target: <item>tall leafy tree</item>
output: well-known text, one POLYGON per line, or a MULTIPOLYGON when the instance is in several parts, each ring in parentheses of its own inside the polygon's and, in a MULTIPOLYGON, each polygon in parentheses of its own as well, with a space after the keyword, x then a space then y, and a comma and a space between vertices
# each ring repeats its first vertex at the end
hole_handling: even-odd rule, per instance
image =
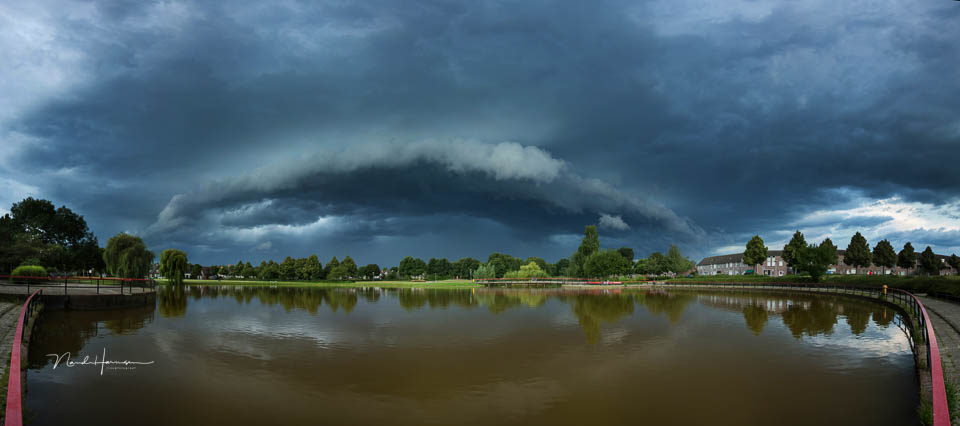
MULTIPOLYGON (((893 268, 897 262, 897 255, 892 245, 888 240, 885 239, 878 242, 875 246, 873 250, 872 260, 875 265, 884 268, 893 268)), ((886 269, 882 271, 885 273, 886 269)))
POLYGON ((568 275, 567 267, 568 268, 570 264, 570 260, 566 258, 560 258, 553 267, 553 275, 557 275, 564 276, 562 275, 568 275))
POLYGON ((659 252, 654 252, 647 258, 643 265, 643 272, 640 273, 654 275, 661 275, 669 271, 669 266, 665 256, 659 252))
POLYGON ((155 257, 153 253, 147 249, 141 238, 127 234, 123 233, 114 236, 109 239, 103 255, 107 270, 114 276, 126 278, 142 278, 149 273, 150 264, 155 257))
POLYGON ((160 274, 165 277, 171 284, 178 285, 183 285, 184 274, 188 271, 188 262, 187 255, 184 251, 176 249, 168 249, 161 252, 160 261, 160 274))
POLYGON ((411 257, 413 256, 408 256, 401 260, 398 270, 399 274, 403 277, 408 278, 415 276, 420 276, 424 274, 426 269, 426 264, 422 259, 411 257))
POLYGON ((534 262, 530 262, 525 265, 521 266, 520 270, 517 273, 518 278, 539 278, 546 277, 547 273, 540 267, 538 263, 534 262))
POLYGON ((241 274, 243 277, 248 279, 256 276, 256 272, 254 267, 252 266, 250 262, 246 262, 241 271, 241 274))
POLYGON ((679 274, 688 271, 694 267, 694 262, 684 257, 676 245, 671 245, 667 253, 666 258, 667 270, 676 274, 679 274))
POLYGON ((634 261, 635 253, 633 249, 628 247, 622 247, 618 249, 618 251, 621 255, 622 256, 630 262, 632 263, 634 261))
POLYGON ((523 265, 528 265, 531 261, 537 264, 541 271, 546 272, 550 269, 547 262, 543 259, 539 257, 529 257, 523 261, 523 265))
POLYGON ((577 251, 572 255, 570 260, 573 265, 568 269, 576 272, 575 276, 586 277, 585 263, 590 256, 599 250, 599 240, 596 225, 590 225, 585 227, 584 237, 577 251))
POLYGON ((478 260, 473 258, 467 257, 468 258, 463 258, 455 262, 452 266, 452 272, 455 277, 463 279, 467 278, 471 278, 473 271, 481 264, 478 260))
POLYGON ((856 232, 852 238, 845 252, 843 262, 847 265, 859 268, 871 266, 872 261, 872 256, 866 239, 862 236, 860 232, 856 232))
POLYGON ((837 250, 831 241, 828 239, 819 245, 808 245, 801 249, 795 252, 796 256, 796 260, 797 270, 808 273, 815 282, 819 282, 821 278, 826 272, 829 266, 837 263, 838 259, 837 250))
POLYGON ((369 264, 359 268, 358 273, 365 279, 372 279, 377 276, 381 275, 381 270, 378 264, 369 264))
POLYGON ((105 266, 97 259, 100 254, 97 239, 89 230, 84 218, 63 205, 57 209, 50 201, 39 199, 27 198, 11 206, 11 213, 0 218, 0 262, 8 266, 18 264, 28 258, 38 257, 44 265, 66 271, 101 269, 105 266))
POLYGON ((630 271, 631 263, 626 259, 616 250, 600 250, 591 255, 584 264, 586 277, 594 277, 601 278, 613 275, 625 274, 630 271))
POLYGON ((340 266, 344 267, 344 272, 346 273, 346 277, 355 277, 358 272, 358 268, 355 262, 350 256, 346 256, 340 266))
POLYGON ((784 246, 782 257, 789 267, 797 271, 797 259, 796 254, 801 250, 806 248, 807 244, 802 233, 798 229, 792 237, 788 244, 784 246))
POLYGON ((190 268, 191 274, 191 278, 196 279, 197 279, 201 276, 202 270, 202 266, 198 264, 192 264, 190 268))
POLYGON ((935 255, 930 246, 927 246, 925 250, 920 254, 918 262, 920 271, 927 275, 938 275, 941 268, 943 268, 943 264, 935 255))
POLYGON ((327 264, 324 268, 324 277, 328 278, 330 277, 330 273, 332 270, 340 265, 340 263, 336 256, 334 256, 327 264))
POLYGON ((508 271, 517 271, 523 263, 521 259, 505 254, 495 252, 488 257, 487 264, 489 266, 493 266, 496 271, 496 276, 499 278, 503 277, 508 271))
POLYGON ((304 267, 304 275, 310 280, 318 280, 322 278, 324 269, 322 264, 316 254, 313 254, 307 258, 304 267))
POLYGON ((427 264, 426 271, 427 275, 433 279, 435 279, 449 276, 451 272, 451 265, 446 258, 431 258, 427 264))
POLYGON ((763 240, 756 234, 746 245, 745 251, 743 254, 743 263, 754 267, 754 273, 758 273, 759 265, 763 263, 768 257, 768 249, 764 244, 763 240))
POLYGON ((288 255, 280 265, 280 278, 284 280, 293 280, 297 279, 297 267, 295 259, 289 256, 288 255))
POLYGON ((472 279, 485 279, 496 278, 496 270, 492 265, 482 264, 477 267, 477 268, 473 273, 472 279))
POLYGON ((912 245, 910 242, 907 242, 898 254, 897 266, 906 269, 913 269, 916 265, 916 254, 912 245))

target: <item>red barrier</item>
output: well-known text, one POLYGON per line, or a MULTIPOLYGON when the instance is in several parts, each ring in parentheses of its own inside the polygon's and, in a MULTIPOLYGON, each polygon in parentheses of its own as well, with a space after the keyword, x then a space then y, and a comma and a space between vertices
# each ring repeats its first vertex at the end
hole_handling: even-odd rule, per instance
POLYGON ((21 310, 16 329, 11 356, 7 394, 5 421, 5 426, 22 426, 23 422, 22 417, 22 395, 21 372, 21 354, 22 338, 24 333, 25 319, 29 311, 29 307, 34 297, 38 297, 42 290, 38 290, 28 297, 21 310))
POLYGON ((914 295, 906 291, 900 290, 896 290, 910 295, 916 302, 919 306, 925 324, 926 332, 928 336, 928 343, 927 347, 932 383, 933 426, 950 426, 951 423, 947 399, 938 342, 931 322, 924 306, 914 295))

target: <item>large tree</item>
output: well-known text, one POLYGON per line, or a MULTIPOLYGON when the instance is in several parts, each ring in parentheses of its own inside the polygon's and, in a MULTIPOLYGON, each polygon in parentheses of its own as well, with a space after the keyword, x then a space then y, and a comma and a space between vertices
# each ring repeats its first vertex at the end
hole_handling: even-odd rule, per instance
POLYGON ((797 254, 801 250, 806 248, 807 244, 803 235, 798 229, 792 237, 788 244, 784 246, 782 257, 789 267, 796 271, 797 269, 797 254))
POLYGON ((756 234, 746 245, 745 251, 743 254, 743 262, 747 265, 754 266, 754 273, 758 273, 759 265, 763 263, 768 257, 768 249, 764 244, 763 240, 756 234))
POLYGON ((313 254, 307 258, 304 267, 303 275, 307 277, 306 279, 313 280, 318 280, 323 278, 323 273, 324 271, 323 266, 316 254, 313 254))
POLYGON ((795 252, 796 256, 796 266, 798 271, 804 272, 808 273, 815 282, 819 282, 821 278, 826 272, 829 266, 837 263, 838 259, 837 250, 830 240, 828 239, 819 245, 808 245, 801 249, 795 252))
POLYGON ((184 277, 188 270, 188 262, 187 255, 184 251, 176 249, 168 249, 161 252, 160 259, 160 275, 167 278, 168 282, 175 285, 182 285, 184 277))
POLYGON ((341 264, 342 268, 343 267, 347 277, 355 277, 358 272, 358 267, 355 261, 348 255, 344 259, 341 264))
POLYGON ((453 263, 452 268, 452 272, 455 277, 462 279, 471 278, 473 272, 480 264, 479 260, 468 257, 467 258, 463 258, 453 263))
POLYGON ((910 242, 906 242, 902 250, 898 254, 897 266, 906 269, 911 269, 915 267, 916 263, 916 254, 912 245, 910 242))
POLYGON ((128 234, 122 233, 114 236, 109 239, 103 255, 108 272, 114 276, 125 278, 142 278, 149 273, 150 263, 154 258, 154 254, 147 249, 141 238, 128 234))
POLYGON ((190 267, 191 278, 194 279, 199 279, 202 274, 202 266, 198 264, 192 264, 190 267))
MULTIPOLYGON (((875 246, 873 250, 872 260, 875 265, 884 268, 892 268, 897 264, 897 255, 892 245, 888 240, 885 239, 878 242, 875 246)), ((881 272, 885 274, 886 269, 881 272)))
POLYGON ((487 266, 493 266, 496 271, 496 278, 502 278, 508 271, 517 271, 521 267, 523 263, 521 259, 505 254, 495 252, 488 256, 487 266))
POLYGON ((336 256, 335 256, 330 260, 332 261, 328 262, 324 268, 324 277, 329 278, 330 273, 332 270, 340 265, 340 263, 336 256))
POLYGON ((288 255, 280 265, 280 278, 284 280, 293 280, 297 279, 297 269, 296 260, 289 256, 288 255))
POLYGON ((427 264, 426 271, 427 275, 433 279, 443 278, 449 276, 452 268, 450 262, 445 258, 431 258, 427 264))
POLYGON ((541 278, 549 276, 536 262, 530 262, 525 265, 521 266, 520 270, 516 273, 518 278, 541 278))
POLYGON ((633 248, 626 247, 622 247, 618 249, 618 251, 621 255, 622 256, 630 262, 632 263, 634 261, 635 255, 633 248))
POLYGON ((407 278, 415 276, 420 276, 425 273, 426 263, 421 259, 408 256, 400 261, 398 272, 401 276, 407 278))
POLYGON ((358 272, 363 278, 368 280, 380 275, 381 271, 379 265, 375 264, 369 264, 359 268, 358 272))
POLYGON ((539 257, 528 257, 523 261, 523 265, 527 265, 532 262, 536 263, 541 270, 546 274, 550 268, 547 262, 543 259, 539 257))
POLYGON ((600 278, 629 273, 631 268, 631 263, 626 259, 616 250, 601 250, 591 255, 585 263, 584 267, 586 276, 600 278))
POLYGON ((661 275, 669 271, 669 266, 665 256, 659 252, 653 252, 642 264, 642 270, 638 271, 638 273, 653 275, 661 275))
POLYGON ((665 257, 667 270, 676 274, 681 274, 694 268, 694 262, 684 257, 676 245, 671 245, 665 257))
POLYGON ((84 270, 103 270, 104 266, 98 259, 100 255, 97 239, 89 230, 84 218, 63 205, 57 209, 50 201, 39 199, 28 198, 13 204, 8 215, 0 216, 0 269, 10 269, 27 259, 34 258, 40 261, 43 265, 56 268, 64 272, 84 270))
POLYGON ((930 246, 927 246, 925 250, 920 254, 918 261, 920 271, 927 275, 939 275, 940 269, 943 269, 943 262, 936 257, 930 246))
POLYGON ((847 265, 857 268, 862 268, 870 266, 872 262, 872 256, 866 239, 862 236, 860 232, 856 232, 854 236, 851 239, 845 251, 843 262, 847 265))
POLYGON ((575 271, 577 276, 586 276, 585 264, 588 258, 599 250, 599 239, 596 225, 590 225, 585 227, 584 236, 577 251, 571 256, 572 270, 575 271))

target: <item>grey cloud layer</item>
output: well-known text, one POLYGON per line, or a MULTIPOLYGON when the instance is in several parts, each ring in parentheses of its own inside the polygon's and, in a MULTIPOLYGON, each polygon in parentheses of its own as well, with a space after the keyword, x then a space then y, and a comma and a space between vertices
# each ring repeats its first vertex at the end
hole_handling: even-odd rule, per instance
POLYGON ((220 233, 219 227, 252 229, 273 224, 304 226, 328 216, 342 218, 341 223, 330 232, 357 231, 356 226, 366 227, 364 235, 426 232, 421 228, 401 228, 405 223, 391 223, 389 218, 449 214, 491 218, 516 229, 519 234, 545 237, 558 232, 576 232, 586 216, 594 219, 603 212, 616 212, 617 216, 602 213, 600 224, 621 232, 629 229, 623 218, 680 235, 686 240, 702 237, 703 230, 666 208, 636 195, 619 190, 602 181, 584 178, 571 172, 565 162, 555 159, 542 149, 511 143, 488 144, 474 141, 426 141, 401 145, 394 144, 354 146, 344 151, 315 154, 297 161, 265 167, 247 175, 221 179, 201 186, 196 190, 174 196, 147 230, 148 238, 165 238, 178 235, 195 235, 199 228, 216 235, 220 233))
MULTIPOLYGON (((5 187, 34 186, 58 202, 79 207, 103 239, 115 232, 149 230, 158 249, 171 242, 208 251, 211 259, 245 247, 231 234, 213 235, 222 229, 262 229, 276 253, 307 248, 270 225, 304 228, 320 215, 353 218, 354 232, 366 238, 402 234, 415 241, 396 224, 417 222, 428 214, 477 218, 476 232, 458 239, 501 238, 504 249, 525 244, 517 235, 539 241, 601 222, 615 243, 661 250, 667 241, 685 242, 690 253, 707 254, 715 247, 795 226, 806 213, 851 202, 853 193, 881 199, 895 194, 939 205, 960 197, 960 144, 958 50, 960 11, 955 2, 843 4, 829 2, 658 0, 577 2, 418 2, 392 1, 262 4, 258 2, 77 3, 54 1, 3 5, 0 48, 15 55, 0 60, 0 90, 10 95, 0 102, 0 178, 12 180, 5 187)), ((423 239, 458 254, 458 243, 421 235, 423 239)), ((577 242, 562 238, 554 253, 568 251, 577 242)))

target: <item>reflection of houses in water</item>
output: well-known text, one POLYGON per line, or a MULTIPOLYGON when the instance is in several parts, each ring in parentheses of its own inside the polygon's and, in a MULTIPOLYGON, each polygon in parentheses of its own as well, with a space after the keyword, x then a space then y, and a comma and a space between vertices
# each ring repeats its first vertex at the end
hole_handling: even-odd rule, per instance
MULTIPOLYGON (((789 298, 781 298, 759 297, 746 295, 724 294, 697 294, 697 300, 707 306, 739 312, 748 307, 762 307, 767 313, 780 314, 786 311, 791 307, 807 310, 811 308, 812 301, 808 300, 796 300, 789 298)), ((843 308, 839 307, 841 314, 843 308)))

